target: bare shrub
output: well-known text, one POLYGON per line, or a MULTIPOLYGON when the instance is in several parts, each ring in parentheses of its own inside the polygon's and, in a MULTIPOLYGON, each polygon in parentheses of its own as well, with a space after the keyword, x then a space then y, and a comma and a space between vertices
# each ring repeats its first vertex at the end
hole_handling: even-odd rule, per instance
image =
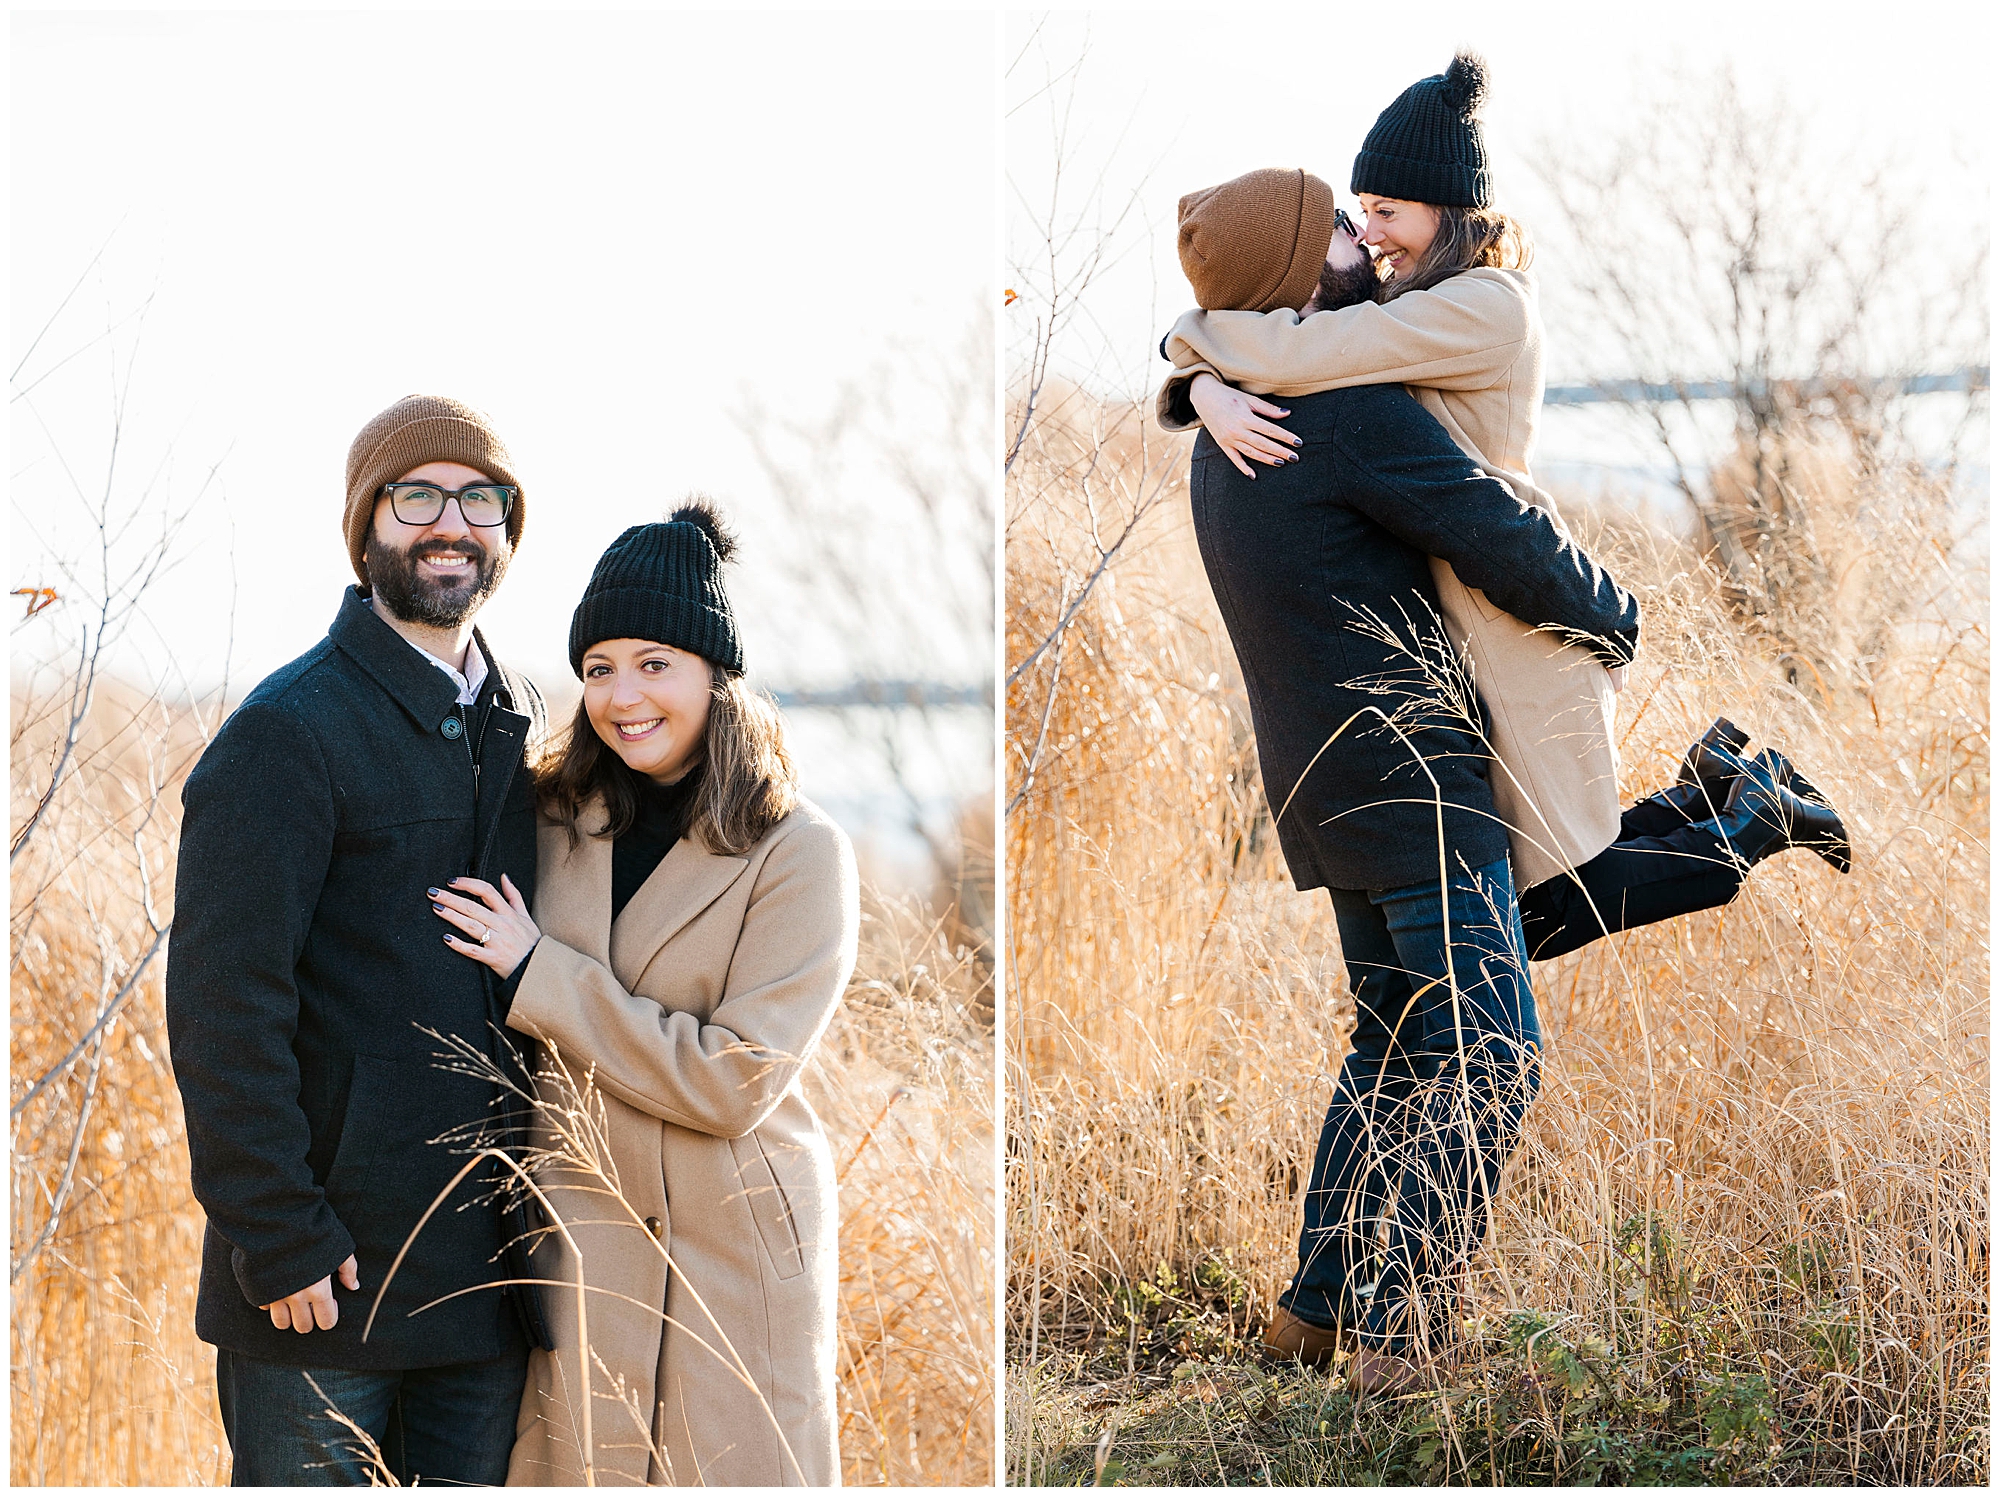
POLYGON ((957 890, 953 902, 974 944, 991 946, 991 829, 965 844, 957 813, 970 806, 992 809, 991 752, 962 750, 969 719, 984 729, 978 741, 991 744, 995 572, 991 434, 994 402, 991 316, 983 305, 952 343, 909 349, 835 385, 824 411, 806 420, 753 402, 739 422, 787 530, 813 538, 773 558, 784 590, 784 616, 819 650, 830 649, 859 699, 819 704, 838 722, 855 751, 878 765, 900 803, 902 825, 925 848, 931 882, 957 890), (925 760, 945 767, 946 805, 926 786, 925 760))
POLYGON ((15 630, 10 732, 10 1272, 13 1358, 12 1469, 16 1482, 192 1480, 212 1480, 220 1465, 221 1430, 213 1415, 212 1365, 191 1338, 202 1222, 188 1211, 184 1131, 165 1046, 163 987, 180 782, 219 715, 219 694, 177 706, 172 670, 148 687, 114 677, 108 665, 119 643, 145 627, 144 595, 169 561, 186 510, 163 513, 151 494, 114 494, 119 422, 115 419, 102 492, 70 494, 96 529, 91 564, 60 564, 15 630))
MULTIPOLYGON (((1914 272, 1899 237, 1875 217, 1907 192, 1914 173, 1872 141, 1830 142, 1790 98, 1753 99, 1726 68, 1648 78, 1618 122, 1545 140, 1529 161, 1548 212, 1537 221, 1552 349, 1620 404, 1664 460, 1697 518, 1733 609, 1806 667, 1848 678, 1872 653, 1846 654, 1825 628, 1828 595, 1855 589, 1855 564, 1892 586, 1937 570, 1928 556, 1914 574, 1901 568, 1894 511, 1914 506, 1923 542, 1948 551, 1958 542, 1937 511, 1989 406, 1980 374, 1988 339, 1988 231, 1980 172, 1961 159, 1957 187, 1933 186, 1931 201, 1952 201, 1960 217, 1925 275, 1914 272), (1926 436, 1903 383, 1912 376, 1962 377, 1958 393, 1926 397, 1956 403, 1951 432, 1926 436), (1828 546, 1836 535, 1865 554, 1845 557, 1828 546), (1872 545, 1886 537, 1892 545, 1869 565, 1872 545), (1855 501, 1833 516, 1819 510, 1844 498, 1855 501)), ((1951 142, 1935 141, 1935 161, 1952 160, 1951 142)))

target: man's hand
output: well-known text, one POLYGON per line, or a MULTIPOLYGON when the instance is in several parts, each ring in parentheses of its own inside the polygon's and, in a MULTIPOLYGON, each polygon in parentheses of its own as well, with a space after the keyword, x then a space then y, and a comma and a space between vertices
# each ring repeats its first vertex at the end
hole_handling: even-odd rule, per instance
POLYGON ((1246 456, 1270 467, 1297 460, 1298 438, 1264 417, 1284 418, 1289 412, 1261 398, 1244 393, 1205 372, 1194 376, 1188 391, 1190 401, 1211 438, 1241 473, 1255 479, 1246 456))
MULTIPOLYGON (((332 1329, 338 1322, 338 1309, 332 1289, 332 1275, 265 1307, 277 1329, 293 1329, 303 1335, 315 1329, 332 1329)), ((360 1289, 356 1258, 350 1254, 337 1270, 341 1283, 351 1291, 360 1289)))

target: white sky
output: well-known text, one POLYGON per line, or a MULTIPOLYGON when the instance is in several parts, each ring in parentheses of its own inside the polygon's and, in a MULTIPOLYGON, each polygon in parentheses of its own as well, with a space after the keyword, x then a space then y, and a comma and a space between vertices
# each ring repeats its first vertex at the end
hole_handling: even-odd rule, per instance
MULTIPOLYGON (((1010 12, 1006 37, 1009 267, 1040 247, 1027 216, 1045 211, 1053 185, 1054 130, 1065 132, 1062 193, 1072 212, 1102 173, 1103 226, 1129 198, 1132 212, 1111 240, 1119 256, 1089 295, 1089 314, 1068 338, 1068 356, 1108 385, 1136 394, 1158 379, 1157 339, 1193 298, 1177 264, 1173 230, 1178 196, 1262 165, 1301 165, 1331 182, 1345 206, 1353 156, 1380 110, 1416 79, 1442 71, 1458 45, 1482 51, 1492 70, 1485 119, 1499 202, 1534 220, 1523 154, 1545 137, 1585 141, 1629 118, 1634 98, 1679 66, 1699 71, 1727 62, 1752 100, 1782 88, 1811 118, 1816 144, 1831 152, 1856 139, 1907 166, 1894 201, 1828 203, 1828 213, 1870 215, 1910 242, 1912 277, 1926 274, 1927 250, 1988 229, 1987 201, 1965 201, 1965 184, 1987 182, 1992 111, 1990 6, 1518 5, 1428 3, 1299 11, 1111 9, 1037 16, 1010 12)), ((1551 327, 1550 380, 1573 377, 1551 327)), ((1017 304, 1007 336, 1017 348, 1032 308, 1017 304)), ((1546 290, 1561 268, 1537 259, 1546 290)))
MULTIPOLYGON (((995 17, 988 11, 562 14, 377 12, 17 13, 11 18, 11 366, 101 248, 104 254, 16 379, 12 429, 12 587, 47 579, 44 545, 79 554, 74 488, 101 488, 115 389, 126 393, 117 504, 185 502, 223 465, 151 610, 162 644, 197 681, 218 672, 235 605, 234 679, 249 682, 319 636, 349 575, 337 528, 343 454, 363 420, 411 389, 449 392, 491 411, 529 491, 529 530, 511 575, 482 622, 510 660, 561 677, 565 622, 595 557, 616 532, 702 487, 736 512, 747 539, 735 587, 756 674, 775 684, 840 676, 849 651, 796 615, 770 564, 812 544, 777 528, 769 485, 734 422, 751 406, 813 422, 837 410, 842 382, 888 368, 914 413, 927 393, 921 358, 948 357, 992 297, 996 255, 995 17)), ((1112 200, 1145 177, 1118 261, 1092 300, 1093 329, 1135 388, 1152 378, 1151 344, 1189 297, 1171 248, 1176 197, 1255 165, 1297 160, 1344 188, 1354 149, 1381 107, 1465 42, 1485 51, 1495 74, 1487 121, 1505 199, 1522 149, 1547 132, 1598 130, 1669 63, 1732 62, 1752 93, 1782 85, 1813 110, 1829 141, 1861 135, 1905 154, 1916 186, 1907 203, 1835 205, 1909 234, 1917 274, 1927 238, 1959 231, 1965 215, 1922 199, 1926 175, 1955 160, 1985 166, 1992 46, 1984 7, 1549 7, 1431 4, 1395 10, 1058 11, 1003 91, 1017 102, 1042 62, 1084 59, 1070 107, 1072 177, 1103 165, 1112 200)), ((1009 225, 1047 190, 1047 99, 1016 109, 1007 123, 1009 225)), ((901 587, 951 587, 902 547, 907 530, 884 508, 881 575, 901 587)), ((919 445, 984 442, 986 433, 927 424, 928 412, 903 424, 919 445)), ((1012 15, 999 54, 1013 63, 1033 19, 1012 15)), ((865 500, 872 474, 850 463, 840 481, 865 500)), ((921 639, 911 660, 935 668, 939 641, 921 639)))
MULTIPOLYGON (((446 392, 488 410, 512 452, 529 497, 524 544, 481 624, 506 658, 541 675, 566 676, 566 622, 598 553, 626 524, 659 518, 688 489, 707 489, 737 518, 746 543, 733 586, 754 676, 776 685, 843 677, 849 653, 787 607, 769 562, 812 541, 776 531, 768 483, 733 422, 751 406, 815 423, 835 408, 840 382, 884 365, 923 399, 920 356, 954 348, 992 305, 996 224, 995 23, 991 14, 17 13, 12 18, 11 368, 106 241, 103 257, 16 378, 12 428, 12 587, 47 578, 46 545, 74 557, 85 541, 66 463, 85 492, 103 487, 114 391, 129 375, 116 509, 137 504, 147 476, 172 456, 147 504, 186 503, 221 459, 217 494, 197 506, 182 565, 151 599, 161 643, 196 682, 220 674, 234 583, 234 681, 246 685, 318 638, 351 576, 339 527, 346 446, 366 419, 408 391, 446 392)), ((941 661, 933 641, 910 640, 915 672, 978 680, 991 644, 980 640, 941 661)), ((883 512, 883 558, 902 565, 893 513, 883 512)), ((991 446, 986 425, 926 439, 991 446)))

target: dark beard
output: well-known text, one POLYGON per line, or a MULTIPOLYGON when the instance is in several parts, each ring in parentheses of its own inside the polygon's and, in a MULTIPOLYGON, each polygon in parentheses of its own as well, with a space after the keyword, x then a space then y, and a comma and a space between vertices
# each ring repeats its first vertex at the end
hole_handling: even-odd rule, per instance
POLYGON ((426 542, 403 551, 388 547, 371 531, 364 554, 371 591, 399 619, 433 628, 455 628, 473 616, 497 587, 505 574, 509 552, 492 550, 471 539, 461 543, 426 542), (472 558, 471 576, 467 580, 450 583, 429 582, 419 577, 417 566, 422 557, 455 553, 472 558))
POLYGON ((1319 311, 1336 309, 1372 300, 1380 288, 1380 283, 1373 260, 1364 259, 1358 263, 1340 270, 1329 263, 1322 263, 1313 308, 1319 311))

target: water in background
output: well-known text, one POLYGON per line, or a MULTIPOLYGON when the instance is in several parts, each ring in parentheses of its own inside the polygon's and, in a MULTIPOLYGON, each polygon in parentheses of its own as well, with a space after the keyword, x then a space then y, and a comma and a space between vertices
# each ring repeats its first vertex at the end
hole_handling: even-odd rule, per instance
MULTIPOLYGON (((1660 443, 1628 407, 1608 403, 1543 407, 1533 468, 1538 484, 1559 495, 1572 495, 1630 510, 1656 530, 1693 538, 1696 521, 1660 443)), ((1990 432, 1986 396, 1981 393, 1973 421, 1966 422, 1967 396, 1955 393, 1902 396, 1897 414, 1914 449, 1926 462, 1941 466, 1954 461, 1959 564, 1984 565, 1989 550, 1990 432)), ((1724 401, 1698 403, 1698 417, 1677 406, 1663 413, 1684 451, 1712 456, 1726 453, 1731 448, 1733 409, 1724 401)))

